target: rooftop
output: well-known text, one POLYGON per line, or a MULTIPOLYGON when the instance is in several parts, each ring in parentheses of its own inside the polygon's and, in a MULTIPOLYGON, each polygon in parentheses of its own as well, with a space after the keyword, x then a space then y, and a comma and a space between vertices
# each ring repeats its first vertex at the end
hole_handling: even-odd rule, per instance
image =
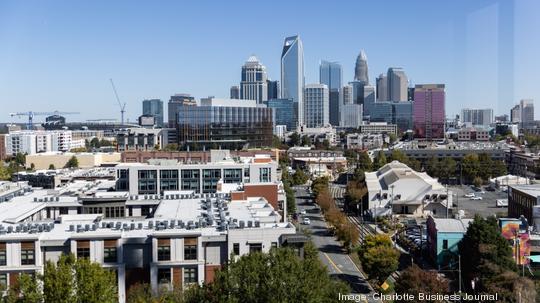
POLYGON ((474 219, 465 219, 443 218, 433 218, 433 220, 436 226, 438 232, 459 233, 464 233, 466 232, 469 225, 473 220, 474 219))

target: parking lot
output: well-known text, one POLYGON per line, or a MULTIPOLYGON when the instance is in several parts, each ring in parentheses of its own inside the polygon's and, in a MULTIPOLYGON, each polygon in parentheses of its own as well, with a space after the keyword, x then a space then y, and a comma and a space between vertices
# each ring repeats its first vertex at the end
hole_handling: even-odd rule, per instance
POLYGON ((465 210, 465 217, 470 218, 474 217, 475 213, 484 217, 490 215, 494 215, 502 213, 507 213, 507 207, 496 207, 496 199, 507 199, 507 193, 497 189, 494 191, 488 191, 482 186, 483 193, 475 192, 471 186, 461 185, 463 186, 450 186, 449 189, 454 193, 454 206, 459 210, 465 210), (482 197, 482 200, 470 200, 472 199, 464 196, 471 193, 475 193, 475 196, 482 197))

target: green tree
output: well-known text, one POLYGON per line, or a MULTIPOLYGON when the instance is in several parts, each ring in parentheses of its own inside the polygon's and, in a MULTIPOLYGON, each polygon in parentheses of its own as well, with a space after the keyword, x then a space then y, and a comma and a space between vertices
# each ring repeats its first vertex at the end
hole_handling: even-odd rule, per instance
POLYGON ((366 151, 363 151, 359 153, 358 154, 357 168, 359 168, 363 170, 364 171, 372 171, 373 167, 373 163, 370 157, 366 151))
POLYGON ((505 270, 516 271, 516 266, 512 256, 512 250, 506 239, 502 236, 495 217, 489 217, 485 219, 477 215, 469 225, 466 233, 458 245, 460 255, 465 257, 461 257, 461 267, 463 271, 463 277, 468 283, 463 284, 470 285, 470 281, 474 279, 480 279, 481 284, 496 275, 505 270), (490 266, 485 265, 495 264, 501 269, 494 269, 490 266))
POLYGON ((438 178, 441 174, 440 171, 441 167, 440 163, 438 159, 434 157, 432 157, 426 162, 426 166, 425 168, 428 175, 434 178, 438 178))
POLYGON ((75 257, 73 255, 61 256, 56 264, 51 261, 47 261, 44 266, 44 274, 42 278, 43 284, 43 289, 45 302, 49 302, 68 303, 76 301, 75 282, 73 278, 73 268, 76 261, 75 257))
POLYGON ((10 181, 11 179, 11 171, 6 167, 4 167, 1 163, 0 166, 0 180, 6 180, 10 181))
POLYGON ((179 147, 178 148, 178 144, 174 143, 170 143, 172 144, 168 144, 164 146, 163 150, 166 151, 178 151, 179 147))
POLYGON ((384 151, 380 150, 379 150, 376 155, 373 163, 373 169, 376 170, 380 169, 383 166, 387 164, 387 160, 384 151))
POLYGON ((292 176, 292 185, 302 185, 306 183, 307 182, 309 178, 306 173, 302 170, 298 168, 292 176))
POLYGON ((397 270, 399 263, 399 252, 395 249, 389 236, 385 234, 379 234, 375 235, 367 235, 361 245, 359 251, 359 256, 362 263, 362 267, 368 275, 370 279, 375 279, 381 283, 392 273, 397 270))
POLYGON ((305 135, 303 137, 302 135, 301 141, 301 145, 304 146, 311 146, 312 144, 311 138, 309 136, 305 135))
POLYGON ((104 303, 108 302, 112 303, 117 302, 116 276, 114 272, 103 268, 100 264, 91 262, 86 258, 78 258, 74 266, 77 295, 80 301, 91 303, 104 303))
POLYGON ((77 168, 79 167, 79 163, 77 158, 76 156, 72 156, 65 165, 65 168, 77 168))
POLYGON ((289 145, 292 146, 296 146, 300 144, 300 139, 301 141, 300 135, 296 132, 294 132, 294 133, 290 135, 289 140, 289 145))
POLYGON ((50 170, 54 170, 55 168, 54 164, 49 164, 48 170, 49 169, 50 170))
POLYGON ((296 206, 295 193, 288 182, 284 182, 284 189, 286 194, 287 206, 287 212, 288 214, 292 214, 296 212, 296 206))
POLYGON ((390 144, 392 144, 397 141, 397 136, 395 134, 391 133, 390 132, 389 137, 390 144))
MULTIPOLYGON (((411 300, 397 300, 394 302, 409 302, 418 303, 425 302, 425 300, 419 300, 419 293, 435 295, 436 294, 449 294, 449 283, 447 279, 442 278, 434 271, 425 271, 414 264, 403 271, 402 271, 395 284, 395 292, 398 294, 409 294, 413 295, 415 299, 411 300)), ((442 303, 447 301, 429 301, 432 302, 438 302, 442 303)))
POLYGON ((391 154, 389 163, 390 162, 393 161, 398 161, 405 164, 409 162, 409 158, 401 151, 396 149, 393 149, 391 154))
POLYGON ((101 147, 100 142, 100 141, 97 137, 93 137, 95 138, 92 138, 89 144, 90 147, 93 148, 97 148, 101 147))
POLYGON ((99 142, 100 147, 104 147, 113 146, 113 143, 110 141, 105 139, 101 139, 99 142))
POLYGON ((480 164, 479 158, 477 154, 468 154, 463 158, 462 163, 462 167, 463 173, 468 181, 469 182, 471 182, 474 178, 475 177, 479 175, 481 169, 480 164))
POLYGON ((41 288, 35 276, 23 273, 17 278, 17 282, 8 289, 6 297, 3 298, 6 303, 32 303, 39 302, 43 301, 43 293, 41 288))
POLYGON ((480 187, 483 183, 483 179, 481 177, 477 176, 478 177, 474 177, 473 181, 473 185, 477 187, 480 187))
POLYGON ((14 162, 19 166, 24 167, 26 162, 26 155, 21 153, 17 153, 14 159, 14 162))
POLYGON ((455 176, 456 172, 457 164, 455 160, 451 158, 447 157, 440 161, 438 167, 439 174, 438 177, 442 179, 443 177, 446 181, 446 183, 449 183, 450 177, 455 176))
POLYGON ((503 176, 507 174, 507 168, 504 162, 505 161, 498 160, 497 161, 493 161, 493 163, 491 167, 491 177, 495 178, 496 177, 503 176))
POLYGON ((272 249, 269 253, 254 253, 240 257, 237 261, 233 261, 225 268, 217 272, 213 283, 194 288, 185 295, 186 302, 251 302, 255 303, 264 302, 336 302, 340 293, 348 293, 348 287, 343 283, 330 278, 325 268, 318 259, 317 254, 312 255, 306 254, 304 259, 299 258, 292 249, 284 248, 272 249))

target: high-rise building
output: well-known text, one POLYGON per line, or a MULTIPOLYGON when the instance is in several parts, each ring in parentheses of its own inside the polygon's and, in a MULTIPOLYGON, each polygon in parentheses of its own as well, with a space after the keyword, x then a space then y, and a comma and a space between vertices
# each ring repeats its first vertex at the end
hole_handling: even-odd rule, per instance
POLYGON ((524 123, 529 123, 534 121, 534 104, 532 99, 523 99, 520 101, 521 117, 521 122, 524 123))
POLYGON ((376 98, 375 87, 370 85, 365 85, 363 88, 363 116, 369 116, 370 112, 374 105, 376 101, 376 98))
POLYGON ((296 110, 297 112, 296 103, 291 99, 268 99, 267 102, 267 107, 273 109, 273 116, 274 126, 281 125, 285 125, 288 131, 293 131, 296 127, 296 110))
POLYGON ((230 149, 237 149, 245 147, 261 147, 270 146, 272 142, 273 127, 272 122, 272 109, 262 106, 258 106, 255 100, 218 99, 213 97, 202 98, 200 106, 186 106, 179 108, 177 120, 178 120, 178 144, 183 148, 189 148, 190 150, 205 149, 215 149, 219 148, 230 149))
POLYGON ((351 104, 346 104, 342 105, 341 117, 340 126, 348 128, 358 128, 362 122, 363 106, 359 104, 355 104, 349 103, 351 104))
POLYGON ((351 84, 343 86, 340 92, 340 105, 353 104, 353 88, 351 84))
POLYGON ((341 88, 342 84, 342 68, 340 64, 336 62, 331 62, 322 60, 320 63, 319 78, 319 82, 328 86, 329 92, 329 109, 330 107, 329 120, 330 124, 335 126, 339 125, 340 116, 339 99, 339 92, 341 88))
POLYGON ((240 90, 239 86, 238 86, 234 85, 236 86, 231 86, 230 91, 230 99, 240 99, 240 90))
POLYGON ((363 104, 364 102, 363 95, 364 97, 364 89, 365 83, 361 81, 353 81, 349 82, 349 84, 352 88, 352 93, 353 103, 356 104, 363 104))
POLYGON ((328 86, 324 84, 310 84, 305 86, 304 91, 304 112, 305 116, 304 119, 305 123, 308 128, 318 128, 326 126, 329 124, 329 93, 328 86))
POLYGON ((502 114, 504 115, 495 116, 494 121, 494 122, 498 123, 496 122, 508 122, 509 120, 509 116, 506 114, 502 114))
POLYGON ((194 97, 189 94, 176 94, 171 96, 168 104, 168 127, 172 128, 176 128, 177 124, 177 119, 176 119, 179 108, 186 106, 197 106, 196 101, 194 97))
POLYGON ((516 123, 520 123, 521 121, 521 108, 519 104, 517 105, 515 105, 511 110, 511 114, 510 116, 511 122, 516 123))
POLYGON ((440 138, 444 138, 445 130, 445 84, 424 84, 415 86, 413 117, 413 124, 415 137, 430 140, 440 138))
POLYGON ((469 123, 475 126, 488 126, 493 123, 493 109, 477 109, 465 108, 461 110, 461 119, 463 123, 469 123))
POLYGON ((388 101, 388 80, 387 75, 382 73, 377 77, 376 81, 377 97, 376 95, 377 101, 388 101))
POLYGON ((279 88, 279 81, 277 81, 267 80, 267 92, 268 90, 267 96, 267 100, 274 99, 276 99, 280 97, 279 88))
POLYGON ((299 36, 293 36, 285 38, 281 58, 281 97, 293 99, 297 103, 298 113, 297 121, 299 125, 304 125, 304 113, 303 88, 305 83, 304 74, 304 69, 303 46, 299 36))
POLYGON ((367 58, 366 53, 362 50, 361 50, 357 58, 355 66, 355 80, 358 81, 362 82, 366 85, 370 84, 369 83, 368 69, 367 58))
POLYGON ((143 100, 142 104, 143 106, 143 115, 150 116, 154 116, 154 121, 156 126, 160 128, 162 128, 164 124, 163 103, 163 101, 159 99, 150 99, 148 100, 143 100))
POLYGON ((399 68, 392 67, 388 69, 387 75, 388 95, 388 100, 393 101, 408 101, 408 80, 406 75, 403 69, 399 68))
POLYGON ((266 67, 260 63, 256 56, 250 56, 247 61, 242 67, 240 87, 240 99, 251 100, 256 100, 258 104, 262 104, 266 101, 268 96, 267 85, 267 80, 266 67))

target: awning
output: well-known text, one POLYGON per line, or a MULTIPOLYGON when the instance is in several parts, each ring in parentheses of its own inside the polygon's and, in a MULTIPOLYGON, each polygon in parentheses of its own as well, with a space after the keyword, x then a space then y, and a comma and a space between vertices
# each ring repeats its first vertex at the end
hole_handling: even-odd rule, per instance
POLYGON ((528 258, 531 262, 538 263, 536 262, 540 263, 540 255, 532 255, 534 256, 529 256, 528 258))

